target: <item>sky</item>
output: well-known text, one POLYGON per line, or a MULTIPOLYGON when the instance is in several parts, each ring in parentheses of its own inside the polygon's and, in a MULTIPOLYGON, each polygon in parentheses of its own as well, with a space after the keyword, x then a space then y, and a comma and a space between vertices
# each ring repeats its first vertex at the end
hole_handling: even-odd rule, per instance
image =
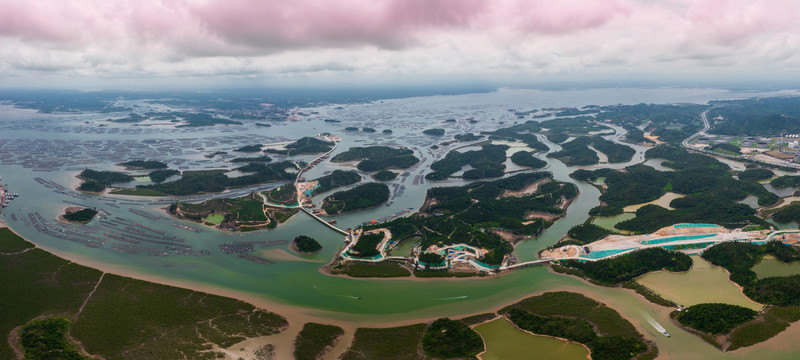
POLYGON ((601 81, 759 81, 796 79, 800 71, 800 4, 794 0, 160 0, 0 0, 0 87, 90 87, 234 85, 445 83, 472 82, 516 83, 601 81))

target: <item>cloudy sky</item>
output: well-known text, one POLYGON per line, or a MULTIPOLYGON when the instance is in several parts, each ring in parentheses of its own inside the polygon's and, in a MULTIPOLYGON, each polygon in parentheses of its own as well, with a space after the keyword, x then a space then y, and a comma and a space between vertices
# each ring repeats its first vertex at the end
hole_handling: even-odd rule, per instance
POLYGON ((0 87, 94 85, 209 83, 276 84, 425 82, 430 81, 514 81, 521 82, 594 80, 691 79, 733 80, 797 78, 800 68, 800 4, 793 0, 162 0, 0 0, 0 87))

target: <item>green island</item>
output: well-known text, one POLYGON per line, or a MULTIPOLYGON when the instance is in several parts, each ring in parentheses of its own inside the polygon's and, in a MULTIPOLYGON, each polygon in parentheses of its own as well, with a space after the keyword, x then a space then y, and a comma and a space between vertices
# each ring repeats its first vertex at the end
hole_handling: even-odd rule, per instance
POLYGON ((145 114, 131 113, 126 117, 122 118, 108 119, 107 121, 115 123, 132 123, 136 126, 141 126, 141 123, 148 120, 163 121, 167 121, 178 124, 175 128, 214 126, 219 124, 224 125, 242 125, 242 122, 232 120, 218 117, 206 112, 170 112, 166 113, 156 112, 148 112, 145 114))
POLYGON ((338 162, 359 161, 357 168, 362 171, 367 172, 372 172, 390 169, 403 169, 408 168, 418 163, 420 160, 413 155, 413 150, 406 148, 395 148, 384 146, 373 146, 369 147, 353 147, 344 152, 338 154, 331 159, 332 162, 338 162))
POLYGON ((253 144, 251 145, 246 145, 239 148, 233 150, 233 151, 238 152, 253 153, 262 151, 262 144, 253 144))
POLYGON ((253 174, 232 178, 225 175, 226 170, 184 171, 181 174, 181 178, 175 181, 149 185, 138 185, 136 189, 142 189, 158 191, 170 195, 190 195, 202 193, 214 193, 224 191, 225 189, 260 184, 272 181, 279 181, 294 180, 295 174, 285 171, 296 167, 291 161, 282 161, 284 162, 270 164, 250 163, 264 166, 255 165, 250 168, 245 168, 245 170, 253 170, 253 174))
POLYGON ((525 151, 518 151, 511 155, 510 158, 513 163, 519 166, 523 166, 528 167, 532 169, 539 169, 544 167, 548 164, 546 161, 539 159, 535 157, 533 152, 525 151))
POLYGON ((283 317, 238 300, 101 272, 57 257, 32 245, 4 227, 0 232, 0 267, 3 279, 0 283, 0 291, 3 295, 4 306, 0 308, 0 331, 11 336, 0 344, 0 357, 9 359, 24 356, 31 359, 85 359, 84 352, 96 357, 123 359, 157 358, 162 359, 215 359, 223 353, 217 349, 227 348, 246 339, 279 333, 289 325, 283 317))
POLYGON ((115 183, 124 183, 134 181, 133 177, 124 173, 109 171, 99 171, 88 169, 84 169, 77 177, 84 181, 79 185, 78 190, 88 192, 93 192, 98 193, 103 191, 108 186, 115 183))
POLYGON ((437 136, 442 136, 445 134, 445 130, 440 128, 436 128, 432 129, 427 129, 422 131, 422 133, 426 135, 437 136))
POLYGON ((117 164, 117 165, 125 167, 128 170, 148 170, 165 169, 169 166, 162 162, 157 161, 133 160, 129 161, 117 164))
POLYGON ((295 208, 282 208, 265 206, 261 197, 256 194, 251 194, 244 197, 232 199, 220 198, 211 199, 198 204, 179 202, 169 206, 167 212, 175 217, 203 224, 227 231, 251 231, 261 229, 277 227, 279 223, 283 223, 300 210, 295 208))
POLYGON ((465 171, 460 177, 472 180, 499 177, 505 174, 506 151, 510 148, 506 145, 483 144, 480 150, 474 150, 463 152, 463 153, 456 150, 451 151, 442 159, 432 163, 430 167, 433 172, 427 174, 425 178, 429 180, 443 180, 462 170, 463 167, 469 165, 472 169, 465 171))
POLYGON ((756 181, 770 179, 775 175, 774 172, 768 169, 760 168, 749 168, 737 174, 740 180, 751 180, 756 181))
POLYGON ((330 151, 334 147, 334 142, 319 139, 315 137, 303 137, 289 144, 285 145, 284 149, 276 149, 268 148, 263 152, 278 154, 282 154, 291 156, 298 155, 322 153, 330 151))
POLYGON ((313 254, 319 252, 322 248, 319 242, 315 239, 311 237, 304 235, 299 235, 293 239, 291 244, 293 249, 300 253, 305 254, 313 254))
POLYGON ((390 191, 387 185, 380 183, 365 183, 357 186, 351 189, 336 192, 325 198, 321 206, 325 213, 332 215, 346 213, 374 207, 383 204, 389 200, 390 191))
POLYGON ((264 156, 252 157, 238 157, 231 160, 229 161, 232 163, 247 163, 262 162, 266 163, 267 162, 271 162, 272 160, 271 158, 265 155, 264 156))
POLYGON ((81 208, 71 207, 66 209, 64 214, 60 216, 65 220, 69 222, 75 223, 86 224, 90 222, 99 212, 95 209, 91 208, 81 208))
POLYGON ((467 142, 476 141, 481 139, 485 137, 482 135, 476 135, 472 133, 466 133, 464 134, 458 134, 454 136, 454 140, 455 139, 461 142, 467 142))
POLYGON ((381 170, 372 175, 372 176, 375 180, 382 181, 391 181, 397 178, 398 174, 394 172, 387 170, 381 170))

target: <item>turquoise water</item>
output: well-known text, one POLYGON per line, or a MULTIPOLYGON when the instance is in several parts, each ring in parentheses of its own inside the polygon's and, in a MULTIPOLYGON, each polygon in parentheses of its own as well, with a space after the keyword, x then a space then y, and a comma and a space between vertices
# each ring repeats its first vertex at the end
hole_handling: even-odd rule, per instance
POLYGON ((703 234, 705 235, 677 236, 666 238, 650 240, 644 240, 639 243, 646 245, 650 245, 671 242, 689 240, 693 240, 706 238, 716 236, 716 234, 703 234))

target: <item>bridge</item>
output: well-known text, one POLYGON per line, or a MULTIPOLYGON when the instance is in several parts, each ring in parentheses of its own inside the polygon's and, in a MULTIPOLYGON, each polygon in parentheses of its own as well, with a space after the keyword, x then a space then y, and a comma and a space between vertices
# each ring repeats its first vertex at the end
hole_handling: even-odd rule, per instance
POLYGON ((312 217, 335 231, 336 231, 344 235, 349 235, 346 231, 339 228, 327 222, 327 221, 315 214, 314 214, 305 208, 301 208, 304 212, 312 217))
POLYGON ((550 259, 544 259, 540 260, 537 260, 520 263, 515 264, 501 267, 498 269, 502 271, 505 270, 509 270, 517 268, 521 268, 533 266, 543 265, 549 263, 554 260, 550 259))

